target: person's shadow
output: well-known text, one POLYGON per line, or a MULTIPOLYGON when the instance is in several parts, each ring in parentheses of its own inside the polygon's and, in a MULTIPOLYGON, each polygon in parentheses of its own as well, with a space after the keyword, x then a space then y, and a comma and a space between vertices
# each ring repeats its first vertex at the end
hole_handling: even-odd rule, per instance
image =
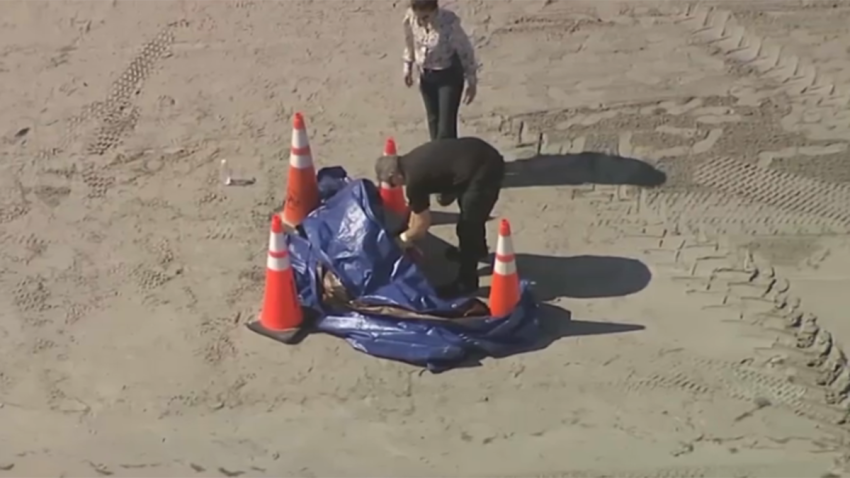
POLYGON ((615 322, 606 322, 579 320, 573 319, 570 311, 550 304, 540 303, 538 317, 541 333, 541 339, 538 343, 520 353, 525 353, 545 349, 555 342, 564 338, 597 335, 605 335, 640 331, 645 329, 644 325, 615 322))
POLYGON ((509 353, 495 353, 481 350, 473 351, 459 364, 455 364, 450 368, 474 368, 482 366, 485 359, 489 357, 499 359, 544 350, 559 340, 585 336, 619 334, 645 330, 644 325, 615 322, 590 321, 573 319, 570 311, 548 303, 539 303, 537 313, 537 317, 539 336, 536 342, 520 349, 513 348, 509 353))
MULTIPOLYGON (((584 152, 575 154, 538 155, 507 162, 502 188, 515 188, 535 186, 578 185, 588 184, 611 185, 626 185, 650 188, 659 187, 666 183, 667 177, 666 173, 641 160, 598 152, 584 152)), ((433 225, 456 224, 459 215, 454 212, 431 210, 433 225)))
MULTIPOLYGON (((515 255, 516 266, 521 278, 532 281, 535 294, 541 301, 547 301, 562 297, 584 299, 627 296, 639 292, 648 286, 652 278, 652 273, 642 261, 631 258, 611 256, 583 255, 566 257, 548 256, 521 253, 515 255)), ((479 275, 492 275, 492 265, 479 269, 479 275)), ((484 294, 489 293, 489 288, 485 287, 479 293, 484 294)))
MULTIPOLYGON (((627 296, 643 290, 652 279, 651 270, 638 259, 610 256, 583 255, 568 257, 548 256, 520 253, 515 255, 517 269, 521 278, 532 282, 535 295, 541 303, 562 297, 583 299, 627 296)), ((431 233, 419 244, 425 259, 418 265, 431 284, 437 287, 447 284, 457 278, 457 264, 445 259, 445 252, 451 245, 431 233)), ((479 275, 492 274, 492 265, 479 268, 479 275)), ((489 293, 489 287, 482 287, 479 291, 478 296, 486 297, 489 293)), ((492 253, 487 261, 492 264, 492 253)))
POLYGON ((611 185, 627 185, 652 188, 661 186, 667 181, 666 173, 641 160, 598 152, 584 152, 575 154, 538 155, 507 162, 503 188, 511 188, 535 186, 574 185, 590 184, 611 185))

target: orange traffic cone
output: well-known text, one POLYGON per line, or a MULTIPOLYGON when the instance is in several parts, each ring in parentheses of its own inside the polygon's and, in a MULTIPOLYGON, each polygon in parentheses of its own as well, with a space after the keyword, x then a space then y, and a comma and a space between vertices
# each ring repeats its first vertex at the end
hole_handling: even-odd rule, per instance
POLYGON ((503 219, 500 224, 499 233, 493 271, 489 303, 492 317, 504 317, 508 315, 514 310, 520 299, 520 284, 516 266, 513 246, 511 236, 511 230, 509 222, 503 219))
POLYGON ((301 113, 295 113, 293 120, 293 127, 291 143, 290 161, 286 192, 286 197, 282 214, 284 224, 292 228, 298 226, 308 214, 319 206, 319 193, 316 175, 303 116, 301 113))
MULTIPOLYGON (((409 214, 409 210, 405 196, 403 186, 395 187, 385 182, 381 182, 380 187, 380 194, 384 207, 388 210, 396 214, 406 221, 409 214)), ((397 155, 397 151, 396 144, 393 138, 388 138, 385 145, 384 152, 384 156, 393 156, 397 155)))
POLYGON ((304 320, 304 315, 299 300, 294 273, 291 267, 287 245, 282 222, 278 215, 274 215, 272 221, 267 262, 266 285, 262 307, 258 321, 248 324, 249 329, 259 334, 284 343, 292 343, 304 320))

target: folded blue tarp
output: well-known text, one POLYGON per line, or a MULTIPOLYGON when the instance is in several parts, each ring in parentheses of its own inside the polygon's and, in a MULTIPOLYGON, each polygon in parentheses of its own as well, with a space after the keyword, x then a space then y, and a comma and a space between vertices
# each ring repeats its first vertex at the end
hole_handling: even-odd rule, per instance
POLYGON ((313 329, 346 339, 356 349, 374 356, 425 366, 432 371, 441 371, 483 356, 504 356, 533 348, 541 336, 537 305, 526 282, 522 284, 522 302, 508 317, 490 317, 484 303, 472 297, 450 300, 441 299, 416 264, 402 252, 386 229, 384 213, 376 186, 368 180, 351 180, 341 167, 321 169, 318 174, 322 205, 303 222, 300 235, 288 235, 289 247, 301 302, 314 313, 313 329))

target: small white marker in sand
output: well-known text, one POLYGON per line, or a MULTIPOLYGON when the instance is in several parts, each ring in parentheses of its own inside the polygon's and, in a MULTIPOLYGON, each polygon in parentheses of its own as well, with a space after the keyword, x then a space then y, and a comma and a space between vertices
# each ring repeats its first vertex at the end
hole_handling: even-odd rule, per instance
POLYGON ((222 159, 220 163, 220 175, 222 183, 227 186, 231 185, 233 181, 231 171, 226 159, 222 159))

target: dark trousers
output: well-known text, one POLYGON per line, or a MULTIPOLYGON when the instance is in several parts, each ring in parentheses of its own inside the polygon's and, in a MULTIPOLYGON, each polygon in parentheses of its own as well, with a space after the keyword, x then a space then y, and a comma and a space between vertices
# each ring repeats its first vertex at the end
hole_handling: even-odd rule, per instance
POLYGON ((464 87, 464 72, 459 59, 455 58, 451 66, 442 70, 424 70, 420 79, 420 90, 423 96, 431 139, 457 138, 457 131, 458 113, 464 87))
POLYGON ((460 210, 459 218, 456 228, 459 244, 459 282, 465 287, 472 289, 478 289, 479 285, 478 268, 478 262, 488 254, 488 248, 486 238, 486 223, 499 197, 504 175, 504 163, 500 162, 481 170, 473 177, 468 186, 458 195, 458 202, 460 210))

